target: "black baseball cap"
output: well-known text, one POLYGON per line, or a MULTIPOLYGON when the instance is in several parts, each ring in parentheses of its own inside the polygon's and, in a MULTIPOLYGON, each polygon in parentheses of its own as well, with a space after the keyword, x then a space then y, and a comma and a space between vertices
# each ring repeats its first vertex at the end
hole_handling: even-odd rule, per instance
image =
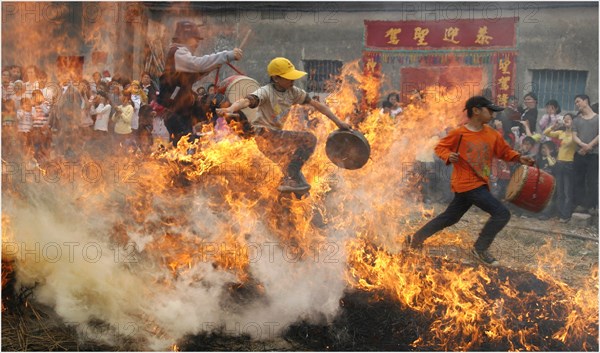
POLYGON ((483 96, 473 96, 467 100, 464 110, 468 110, 467 111, 471 110, 476 107, 481 108, 485 107, 491 110, 491 111, 495 111, 498 112, 504 110, 504 107, 499 106, 495 105, 492 101, 483 96))

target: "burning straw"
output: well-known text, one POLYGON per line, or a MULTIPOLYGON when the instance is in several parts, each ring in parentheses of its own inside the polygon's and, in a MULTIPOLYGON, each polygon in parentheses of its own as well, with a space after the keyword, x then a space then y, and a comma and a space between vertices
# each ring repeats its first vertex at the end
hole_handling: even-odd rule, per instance
MULTIPOLYGON (((10 232, 4 235, 3 257, 11 260, 15 287, 3 286, 5 297, 29 289, 28 303, 44 308, 77 333, 77 341, 106 343, 117 336, 125 349, 198 349, 199 342, 213 348, 229 337, 235 342, 279 342, 266 347, 281 347, 281 336, 296 349, 536 350, 553 349, 598 350, 597 285, 575 290, 549 275, 481 268, 427 257, 411 257, 399 253, 399 244, 431 211, 422 206, 410 175, 418 152, 433 147, 437 133, 462 121, 462 103, 446 98, 443 91, 406 107, 404 115, 395 121, 362 105, 356 91, 373 96, 381 83, 361 75, 357 62, 344 67, 338 91, 329 97, 336 114, 355 121, 372 146, 371 160, 361 170, 347 171, 334 168, 324 154, 324 141, 334 125, 314 114, 309 118, 321 120, 313 131, 320 141, 316 151, 303 170, 312 187, 310 197, 301 199, 280 197, 276 190, 282 172, 259 152, 254 140, 232 134, 208 134, 193 143, 184 139, 176 149, 157 151, 150 156, 124 153, 116 154, 92 141, 68 160, 61 156, 23 172, 18 160, 7 158, 3 186, 3 226, 10 225, 10 232), (38 258, 23 252, 35 248, 38 258)), ((2 340, 5 349, 29 349, 24 332, 49 338, 46 348, 70 345, 72 341, 57 331, 42 331, 20 322, 24 301, 5 301, 4 328, 12 343, 2 340)), ((445 234, 444 239, 455 239, 459 234, 445 234)), ((40 324, 48 318, 39 314, 40 324)))

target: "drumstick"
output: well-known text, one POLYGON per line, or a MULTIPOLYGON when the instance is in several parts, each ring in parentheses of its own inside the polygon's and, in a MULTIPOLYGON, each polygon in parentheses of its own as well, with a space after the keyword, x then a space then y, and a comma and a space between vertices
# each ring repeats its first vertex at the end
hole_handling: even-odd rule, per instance
POLYGON ((459 148, 462 140, 463 135, 461 134, 459 137, 458 143, 455 151, 457 153, 459 152, 459 148))
POLYGON ((243 48, 245 45, 252 31, 252 29, 249 29, 245 36, 241 42, 239 46, 239 49, 243 49, 243 48))

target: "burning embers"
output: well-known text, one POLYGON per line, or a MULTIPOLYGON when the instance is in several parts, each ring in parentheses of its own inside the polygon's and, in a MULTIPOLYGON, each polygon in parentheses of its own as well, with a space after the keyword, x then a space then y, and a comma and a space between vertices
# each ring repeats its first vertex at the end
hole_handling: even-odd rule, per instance
POLYGON ((447 257, 425 257, 412 253, 395 255, 374 247, 363 239, 350 244, 349 275, 356 289, 372 292, 370 300, 388 300, 392 298, 400 303, 400 308, 391 308, 405 325, 381 331, 391 345, 394 337, 413 348, 429 350, 597 350, 598 344, 597 268, 584 289, 576 290, 549 277, 541 278, 529 272, 511 270, 504 267, 495 269, 479 266, 464 265, 447 257), (408 341, 402 337, 413 337, 414 341, 408 341))

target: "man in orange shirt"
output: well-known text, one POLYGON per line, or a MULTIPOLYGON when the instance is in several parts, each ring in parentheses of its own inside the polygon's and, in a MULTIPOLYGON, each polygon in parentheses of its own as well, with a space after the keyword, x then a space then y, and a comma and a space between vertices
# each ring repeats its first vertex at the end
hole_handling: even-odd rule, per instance
POLYGON ((453 163, 454 167, 451 179, 451 189, 455 194, 454 198, 445 211, 427 223, 412 236, 407 237, 407 244, 413 249, 420 249, 426 239, 437 232, 458 222, 473 204, 491 215, 480 234, 472 251, 473 255, 484 264, 495 266, 499 262, 487 251, 496 236, 508 222, 511 216, 509 210, 491 194, 489 187, 489 179, 491 172, 491 166, 493 157, 508 161, 517 161, 523 164, 531 165, 535 162, 531 157, 522 156, 510 147, 499 133, 487 124, 492 119, 495 112, 501 111, 505 108, 494 105, 490 100, 482 96, 475 96, 468 99, 465 108, 470 122, 452 131, 437 144, 435 152, 446 164, 453 163))

